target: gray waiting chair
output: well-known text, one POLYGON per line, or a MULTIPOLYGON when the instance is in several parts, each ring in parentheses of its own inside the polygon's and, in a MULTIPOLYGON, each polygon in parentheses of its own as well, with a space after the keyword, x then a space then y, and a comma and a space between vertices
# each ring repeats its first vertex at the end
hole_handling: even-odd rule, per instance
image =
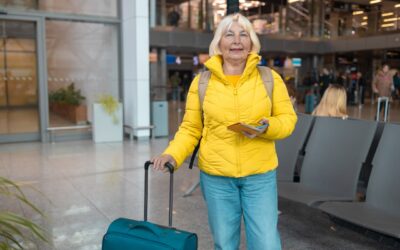
POLYGON ((302 114, 298 114, 298 120, 294 131, 291 136, 283 140, 276 141, 276 149, 278 156, 279 162, 279 166, 277 169, 277 177, 278 181, 294 182, 293 181, 296 164, 299 156, 300 151, 302 148, 312 124, 314 117, 310 115, 302 114))
POLYGON ((327 202, 318 207, 322 210, 336 217, 369 229, 398 238, 400 238, 400 155, 399 151, 400 147, 400 125, 386 124, 380 141, 372 163, 373 166, 368 185, 365 202, 327 202))
POLYGON ((324 201, 337 201, 346 200, 350 201, 355 199, 358 179, 362 165, 366 158, 370 146, 377 128, 377 123, 372 121, 350 120, 344 120, 332 118, 317 117, 308 142, 306 147, 304 160, 302 166, 299 183, 278 182, 278 194, 282 197, 312 206, 317 206, 324 201))

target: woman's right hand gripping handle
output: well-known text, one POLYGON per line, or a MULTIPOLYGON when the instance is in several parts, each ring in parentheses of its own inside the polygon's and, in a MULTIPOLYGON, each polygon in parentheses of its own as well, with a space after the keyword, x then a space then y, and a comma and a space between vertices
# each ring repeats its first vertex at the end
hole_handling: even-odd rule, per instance
POLYGON ((165 166, 165 165, 167 162, 171 163, 175 168, 177 164, 176 162, 172 156, 168 154, 164 154, 155 157, 151 160, 153 163, 153 169, 156 170, 166 172, 168 172, 168 170, 165 166))

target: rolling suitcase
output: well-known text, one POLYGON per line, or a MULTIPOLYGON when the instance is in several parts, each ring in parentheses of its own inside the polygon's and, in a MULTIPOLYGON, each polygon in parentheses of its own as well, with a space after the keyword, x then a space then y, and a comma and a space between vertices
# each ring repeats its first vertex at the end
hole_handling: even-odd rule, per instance
POLYGON ((145 189, 144 212, 144 221, 139 221, 123 218, 119 218, 112 222, 103 238, 102 246, 102 250, 156 250, 161 249, 192 250, 197 249, 198 240, 196 234, 172 228, 173 191, 173 175, 174 169, 172 165, 168 163, 166 165, 170 173, 169 213, 169 227, 166 227, 154 224, 147 221, 148 200, 148 172, 149 167, 152 163, 148 161, 145 164, 145 189))

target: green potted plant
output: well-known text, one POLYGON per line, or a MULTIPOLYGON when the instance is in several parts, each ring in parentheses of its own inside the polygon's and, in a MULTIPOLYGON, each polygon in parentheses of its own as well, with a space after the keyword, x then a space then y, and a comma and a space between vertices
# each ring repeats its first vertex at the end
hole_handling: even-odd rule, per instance
MULTIPOLYGON (((0 250, 9 250, 24 249, 24 245, 31 242, 28 237, 27 233, 47 243, 47 238, 43 229, 35 223, 29 219, 17 214, 11 212, 5 211, 0 211, 0 250)), ((28 200, 18 185, 6 178, 0 176, 0 195, 4 200, 11 199, 16 199, 20 201, 23 205, 29 207, 37 213, 43 216, 42 212, 28 200)))
POLYGON ((93 140, 96 142, 103 142, 122 141, 123 137, 122 111, 122 105, 114 96, 110 95, 102 95, 97 102, 93 104, 93 117, 92 121, 93 123, 93 127, 92 131, 93 133, 93 140))
POLYGON ((74 83, 72 83, 65 88, 61 88, 55 91, 50 92, 49 97, 50 111, 55 113, 77 124, 83 124, 87 122, 87 109, 83 102, 85 98, 81 93, 81 91, 76 89, 74 83))

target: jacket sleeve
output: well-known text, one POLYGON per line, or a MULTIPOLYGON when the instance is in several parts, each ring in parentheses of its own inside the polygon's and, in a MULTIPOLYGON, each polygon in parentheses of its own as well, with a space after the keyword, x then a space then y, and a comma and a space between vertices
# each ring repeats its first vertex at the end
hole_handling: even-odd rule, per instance
POLYGON ((163 153, 171 155, 175 160, 177 164, 176 168, 179 168, 187 156, 192 153, 195 147, 198 143, 202 133, 203 128, 202 119, 202 114, 199 97, 198 90, 199 75, 195 77, 190 86, 187 98, 185 112, 182 123, 180 125, 178 130, 173 139, 169 144, 169 145, 163 153))
POLYGON ((258 136, 270 140, 276 140, 283 139, 291 135, 295 127, 297 120, 297 116, 295 112, 292 104, 290 100, 286 86, 283 81, 281 77, 274 71, 272 71, 274 81, 273 96, 272 101, 273 103, 272 108, 271 117, 266 117, 267 120, 269 120, 269 127, 265 133, 258 136))

